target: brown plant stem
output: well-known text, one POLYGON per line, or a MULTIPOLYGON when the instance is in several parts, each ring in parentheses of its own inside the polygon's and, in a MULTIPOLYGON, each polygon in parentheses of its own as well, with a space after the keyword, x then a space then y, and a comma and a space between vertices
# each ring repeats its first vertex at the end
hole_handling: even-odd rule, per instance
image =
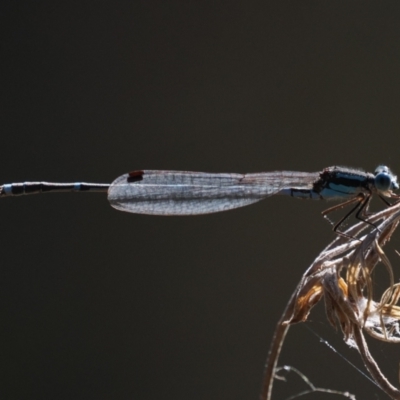
POLYGON ((271 399, 273 384, 275 377, 277 364, 284 340, 289 328, 289 324, 285 323, 292 315, 296 299, 298 288, 296 288, 281 317, 276 326, 272 341, 270 347, 264 371, 262 390, 260 396, 260 400, 269 400, 271 399))
POLYGON ((382 373, 376 362, 370 353, 364 336, 360 327, 356 326, 353 331, 353 337, 358 347, 358 349, 365 366, 374 380, 377 385, 387 394, 394 400, 400 400, 400 390, 393 386, 382 373))

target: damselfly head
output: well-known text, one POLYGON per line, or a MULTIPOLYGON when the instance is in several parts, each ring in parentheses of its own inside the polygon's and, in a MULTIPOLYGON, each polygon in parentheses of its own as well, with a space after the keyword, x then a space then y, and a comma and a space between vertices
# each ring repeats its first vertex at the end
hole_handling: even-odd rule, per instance
POLYGON ((375 173, 375 177, 374 182, 376 189, 382 192, 385 192, 399 189, 399 185, 397 181, 397 176, 395 176, 387 166, 381 165, 376 168, 375 173))

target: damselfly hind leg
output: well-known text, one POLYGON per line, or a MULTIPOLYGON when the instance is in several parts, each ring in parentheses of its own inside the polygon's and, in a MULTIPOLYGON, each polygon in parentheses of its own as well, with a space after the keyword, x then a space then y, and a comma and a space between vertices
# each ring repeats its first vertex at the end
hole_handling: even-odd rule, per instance
POLYGON ((334 224, 333 231, 340 235, 352 239, 356 239, 349 236, 340 231, 339 232, 339 228, 344 222, 347 219, 356 211, 355 218, 372 226, 377 229, 376 225, 368 221, 364 217, 368 216, 368 209, 371 198, 371 195, 361 195, 323 211, 322 215, 329 220, 327 217, 327 214, 352 204, 356 203, 354 207, 345 215, 337 222, 334 224))
POLYGON ((365 198, 365 200, 361 203, 360 207, 355 216, 357 219, 368 224, 372 226, 376 229, 379 230, 379 228, 373 223, 361 217, 366 217, 370 214, 368 212, 369 204, 371 200, 371 195, 370 195, 365 198))
POLYGON ((325 219, 326 218, 334 227, 333 230, 336 231, 339 225, 341 225, 348 216, 352 214, 359 206, 363 199, 363 197, 359 196, 361 197, 356 197, 349 200, 336 205, 325 210, 321 213, 325 219), (330 220, 327 216, 329 214, 335 211, 343 208, 354 203, 357 203, 355 207, 351 209, 351 211, 347 214, 337 223, 334 222, 330 220))

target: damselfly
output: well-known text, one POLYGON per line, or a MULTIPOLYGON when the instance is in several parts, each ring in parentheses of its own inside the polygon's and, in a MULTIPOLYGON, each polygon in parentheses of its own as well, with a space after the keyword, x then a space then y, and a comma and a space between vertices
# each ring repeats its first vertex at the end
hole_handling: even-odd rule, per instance
POLYGON ((243 174, 227 173, 213 173, 147 170, 134 171, 119 177, 111 184, 73 183, 28 182, 0 185, 0 196, 11 196, 36 193, 64 191, 93 191, 108 192, 108 200, 113 207, 119 210, 133 213, 159 215, 190 215, 214 213, 249 205, 275 194, 286 195, 302 199, 324 199, 345 200, 341 203, 324 211, 323 215, 347 205, 354 204, 353 208, 333 227, 335 231, 350 214, 356 211, 356 218, 363 220, 361 216, 365 214, 372 195, 376 194, 388 205, 386 198, 398 198, 392 191, 400 188, 396 177, 387 166, 379 166, 373 174, 359 170, 340 167, 329 167, 320 172, 311 173, 303 172, 281 171, 243 174))

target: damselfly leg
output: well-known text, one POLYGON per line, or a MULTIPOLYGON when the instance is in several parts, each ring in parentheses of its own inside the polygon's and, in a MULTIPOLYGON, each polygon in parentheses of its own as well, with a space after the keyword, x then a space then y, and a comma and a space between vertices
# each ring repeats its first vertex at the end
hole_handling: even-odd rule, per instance
POLYGON ((333 231, 341 236, 346 237, 352 239, 356 238, 350 237, 339 230, 339 227, 355 212, 355 218, 372 226, 377 229, 376 225, 363 218, 368 216, 368 212, 369 204, 371 199, 371 195, 359 195, 359 196, 325 210, 322 213, 323 216, 329 220, 327 217, 328 214, 339 209, 341 209, 349 205, 356 203, 354 207, 352 207, 350 211, 341 218, 338 222, 334 223, 333 231))

